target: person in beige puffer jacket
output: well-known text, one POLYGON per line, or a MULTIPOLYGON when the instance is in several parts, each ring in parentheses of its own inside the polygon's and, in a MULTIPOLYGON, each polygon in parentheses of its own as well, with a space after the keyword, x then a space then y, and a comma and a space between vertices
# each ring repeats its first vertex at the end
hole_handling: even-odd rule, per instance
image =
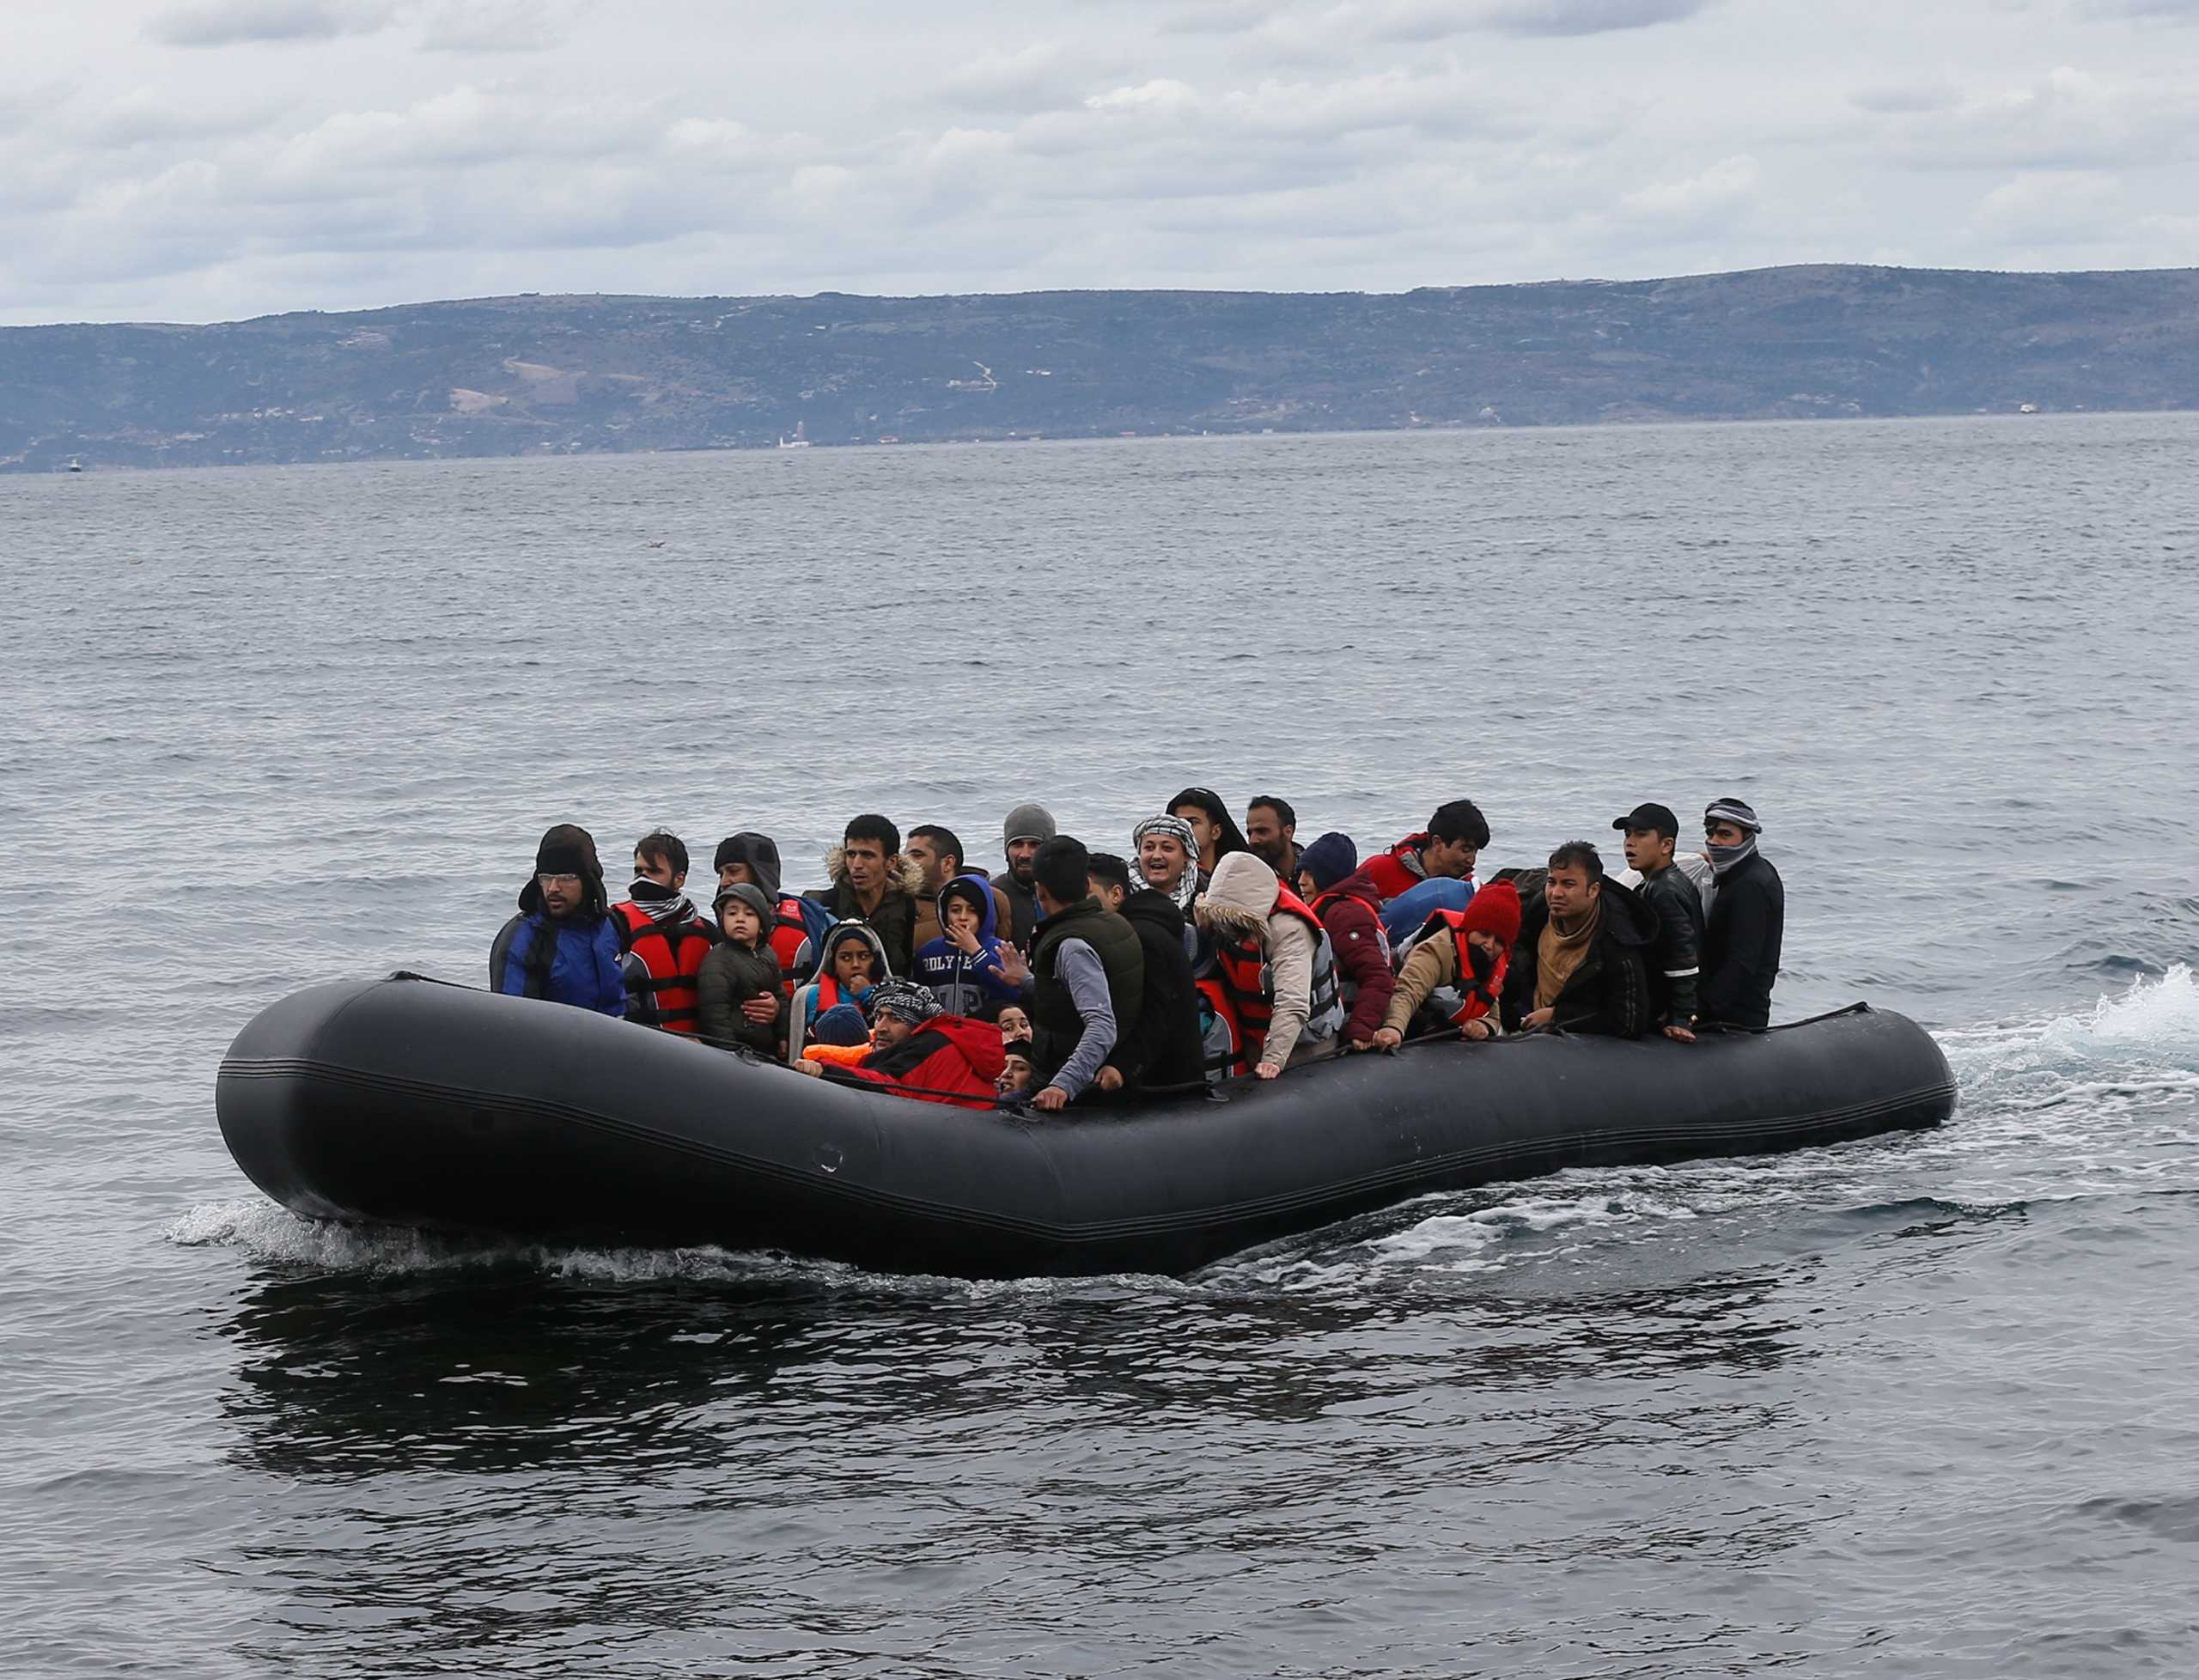
POLYGON ((1224 946, 1248 938, 1257 941, 1265 957, 1265 989, 1271 1010, 1254 1074, 1272 1080, 1287 1066, 1334 1054, 1343 1013, 1325 935, 1277 901, 1281 884, 1273 868, 1251 852, 1237 851, 1221 858, 1206 890, 1194 906, 1195 919, 1224 946))

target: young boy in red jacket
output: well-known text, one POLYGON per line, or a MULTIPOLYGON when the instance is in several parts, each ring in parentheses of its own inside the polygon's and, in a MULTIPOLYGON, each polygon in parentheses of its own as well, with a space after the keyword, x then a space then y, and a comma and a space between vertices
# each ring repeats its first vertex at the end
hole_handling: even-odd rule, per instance
MULTIPOLYGON (((994 1025, 944 1013, 929 988, 890 977, 873 987, 867 1001, 872 1014, 872 1050, 854 1065, 841 1070, 853 1076, 923 1100, 975 1108, 996 1107, 998 1079, 1006 1063, 1000 1032, 994 1025)), ((805 1074, 822 1075, 823 1063, 807 1058, 797 1065, 805 1074)))

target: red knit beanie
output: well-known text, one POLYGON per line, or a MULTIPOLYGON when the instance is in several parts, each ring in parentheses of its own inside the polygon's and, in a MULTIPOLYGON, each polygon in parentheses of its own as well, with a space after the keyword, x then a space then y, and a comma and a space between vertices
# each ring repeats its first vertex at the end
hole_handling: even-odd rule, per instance
POLYGON ((1521 904, 1516 890, 1509 880, 1497 880, 1478 889, 1463 913, 1462 934, 1483 932, 1495 936, 1508 949, 1518 942, 1521 922, 1521 904))

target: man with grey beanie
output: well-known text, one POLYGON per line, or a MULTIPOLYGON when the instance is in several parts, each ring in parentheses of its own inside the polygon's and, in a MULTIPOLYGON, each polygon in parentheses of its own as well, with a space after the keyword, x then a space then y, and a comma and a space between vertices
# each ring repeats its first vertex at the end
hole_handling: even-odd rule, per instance
POLYGON ((1002 833, 1007 869, 992 877, 992 885, 1005 895, 1009 904, 1013 944, 1028 953, 1039 915, 1035 893, 1033 862, 1040 844, 1057 837, 1057 823, 1049 810, 1033 801, 1014 807, 1004 820, 1002 833))

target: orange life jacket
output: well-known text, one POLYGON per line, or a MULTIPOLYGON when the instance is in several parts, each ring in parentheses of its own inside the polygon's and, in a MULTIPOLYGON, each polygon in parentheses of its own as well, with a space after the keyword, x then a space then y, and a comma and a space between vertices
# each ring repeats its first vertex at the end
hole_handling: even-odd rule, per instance
POLYGON ((1431 916, 1420 937, 1423 940, 1438 922, 1448 927, 1456 948, 1464 1004, 1448 1018, 1452 1024, 1460 1026, 1493 1013, 1502 992, 1508 967, 1509 951, 1501 955, 1485 984, 1477 983, 1471 966, 1468 942, 1463 927, 1468 917, 1465 910, 1439 910, 1431 916))
POLYGON ((620 921, 621 939, 627 953, 637 959, 647 972, 643 977, 628 977, 628 994, 645 1000, 648 1008, 640 1019, 670 1032, 693 1035, 699 1031, 699 999, 697 975, 714 940, 706 925, 690 918, 670 923, 652 918, 639 904, 627 901, 613 907, 620 921))
MULTIPOLYGON (((1215 975, 1197 983, 1234 1029, 1236 1072, 1246 1071, 1261 1052, 1275 1007, 1264 946, 1255 937, 1249 935, 1214 947, 1215 975)), ((1268 914, 1290 914, 1306 923, 1314 941, 1315 953, 1304 1038, 1331 1036, 1343 1020, 1331 947, 1318 916, 1290 887, 1278 883, 1276 899, 1268 914), (1319 1030, 1325 1018, 1330 1018, 1325 1033, 1319 1030)))

